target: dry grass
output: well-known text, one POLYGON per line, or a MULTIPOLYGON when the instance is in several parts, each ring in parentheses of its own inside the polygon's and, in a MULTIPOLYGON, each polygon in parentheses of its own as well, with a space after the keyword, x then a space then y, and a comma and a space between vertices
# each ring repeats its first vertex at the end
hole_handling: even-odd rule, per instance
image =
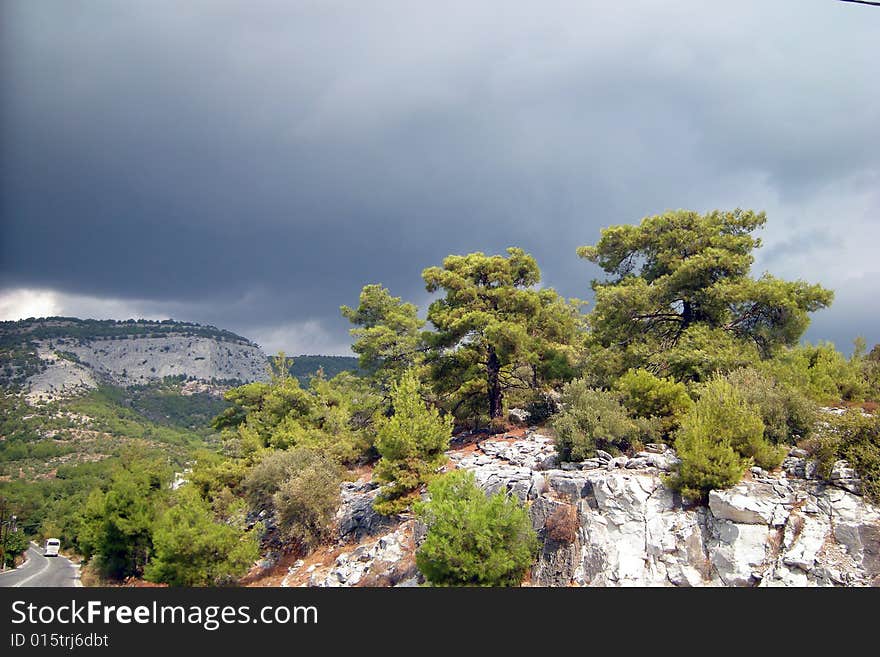
POLYGON ((577 538, 577 534, 579 527, 578 516, 576 508, 573 505, 567 504, 558 507, 548 519, 545 524, 548 537, 555 541, 566 544, 572 544, 577 538))

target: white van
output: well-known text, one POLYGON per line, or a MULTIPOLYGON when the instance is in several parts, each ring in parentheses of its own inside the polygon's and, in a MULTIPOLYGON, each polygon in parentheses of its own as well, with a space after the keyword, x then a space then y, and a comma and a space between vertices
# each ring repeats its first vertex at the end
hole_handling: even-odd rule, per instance
POLYGON ((48 557, 51 556, 58 556, 59 551, 60 547, 60 540, 56 538, 50 538, 46 540, 44 550, 44 556, 48 557))

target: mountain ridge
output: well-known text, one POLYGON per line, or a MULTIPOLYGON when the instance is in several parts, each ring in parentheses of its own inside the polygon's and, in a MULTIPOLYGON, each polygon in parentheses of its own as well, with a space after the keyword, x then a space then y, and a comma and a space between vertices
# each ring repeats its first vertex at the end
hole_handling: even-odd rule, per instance
POLYGON ((6 387, 20 388, 31 401, 81 393, 105 384, 126 387, 161 381, 168 377, 233 384, 264 380, 269 378, 266 355, 256 343, 230 331, 196 323, 171 320, 102 320, 65 317, 51 317, 0 322, 0 382, 6 387))

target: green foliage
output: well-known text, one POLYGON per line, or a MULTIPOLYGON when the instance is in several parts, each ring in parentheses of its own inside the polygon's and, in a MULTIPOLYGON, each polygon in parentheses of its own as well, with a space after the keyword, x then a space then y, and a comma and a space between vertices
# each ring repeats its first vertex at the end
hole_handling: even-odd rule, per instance
POLYGON ((698 389, 699 398, 694 409, 697 415, 701 415, 714 429, 716 438, 727 441, 744 458, 751 459, 759 466, 766 469, 778 467, 784 457, 785 449, 771 445, 764 439, 764 426, 759 409, 752 405, 724 377, 714 377, 698 389))
POLYGON ((645 218, 639 225, 621 225, 604 229, 597 245, 580 247, 577 254, 599 265, 610 277, 604 281, 594 280, 595 308, 590 318, 592 339, 619 367, 617 375, 630 368, 643 367, 684 380, 705 380, 708 373, 752 357, 753 352, 766 359, 780 347, 795 344, 809 323, 808 314, 830 305, 833 293, 802 281, 788 282, 765 275, 758 279, 751 278, 752 252, 762 243, 750 234, 765 225, 765 214, 737 209, 730 212, 714 211, 703 215, 683 209, 645 218), (695 349, 704 350, 714 361, 720 353, 722 362, 711 362, 707 373, 704 360, 690 357, 695 349), (679 348, 682 340, 692 343, 684 349, 679 348))
POLYGON ((334 515, 339 503, 340 485, 343 475, 342 469, 332 460, 307 448, 297 447, 288 451, 282 450, 271 450, 248 473, 243 482, 242 489, 252 509, 276 511, 279 526, 287 537, 291 538, 305 547, 312 547, 328 536, 334 515))
POLYGON ((10 442, 21 443, 36 442, 42 440, 46 431, 62 426, 53 416, 58 412, 57 405, 51 404, 45 405, 43 413, 39 413, 25 402, 22 398, 14 394, 0 392, 0 435, 10 442))
POLYGON ((142 576, 153 547, 153 524, 164 500, 171 473, 166 469, 137 459, 124 463, 115 472, 106 491, 95 487, 86 501, 79 540, 79 547, 87 558, 95 557, 98 569, 104 576, 119 580, 129 576, 142 576))
POLYGON ((327 537, 330 525, 339 503, 339 486, 342 481, 342 469, 332 460, 304 447, 297 447, 291 450, 273 450, 267 453, 260 462, 249 471, 241 487, 252 509, 259 510, 263 509, 277 511, 279 524, 285 534, 309 548, 327 537))
POLYGON ((739 396, 758 411, 764 424, 764 438, 775 444, 791 443, 809 437, 816 422, 817 412, 815 404, 797 389, 778 381, 770 375, 753 368, 743 368, 727 374, 725 378, 733 387, 739 396))
POLYGON ((125 393, 122 389, 106 386, 89 392, 84 396, 71 399, 64 403, 65 409, 73 413, 90 417, 89 428, 108 433, 113 436, 154 441, 176 446, 196 446, 202 443, 201 436, 188 429, 154 423, 136 411, 126 406, 123 400, 125 393))
POLYGON ((288 357, 285 364, 288 373, 299 380, 301 385, 308 386, 312 378, 320 373, 325 378, 331 379, 337 375, 346 372, 360 374, 358 359, 353 357, 346 356, 300 355, 293 357, 288 357))
POLYGON ((370 455, 372 447, 372 419, 383 401, 366 380, 344 371, 329 381, 320 376, 312 377, 309 389, 303 389, 296 378, 290 376, 284 368, 267 383, 250 383, 227 392, 225 397, 233 405, 214 420, 214 428, 235 430, 226 436, 236 443, 235 450, 244 457, 267 447, 285 449, 296 446, 308 447, 347 464, 353 463, 370 455))
MULTIPOLYGON (((83 535, 81 531, 84 511, 90 492, 96 488, 106 489, 114 474, 130 456, 122 450, 119 455, 93 462, 74 462, 58 466, 55 477, 32 480, 15 478, 7 481, 0 481, 0 496, 8 498, 12 506, 17 510, 20 526, 28 535, 59 538, 65 548, 75 548, 82 553, 79 543, 83 535)), ((143 451, 144 459, 149 452, 143 451)))
POLYGON ((525 410, 529 413, 529 424, 539 424, 543 423, 558 412, 557 402, 553 395, 544 392, 540 392, 532 396, 525 406, 525 410))
POLYGON ((819 473, 826 478, 830 477, 832 467, 837 460, 846 460, 856 471, 861 479, 863 491, 874 503, 880 502, 880 415, 864 415, 859 409, 851 409, 840 416, 830 416, 823 426, 819 439, 819 447, 814 455, 818 458, 820 466, 819 473))
POLYGON ((198 491, 202 498, 211 503, 225 491, 238 492, 247 471, 247 463, 244 459, 229 458, 208 450, 200 450, 193 453, 194 463, 186 477, 190 485, 198 491))
MULTIPOLYGON (((25 552, 30 544, 27 536, 24 531, 11 531, 7 526, 0 529, 0 538, 2 538, 2 544, 0 544, 0 553, 2 553, 3 561, 7 567, 11 567, 15 565, 16 558, 25 552)), ((10 520, 7 517, 2 517, 3 522, 10 520)))
POLYGON ((869 388, 862 369, 863 359, 857 352, 852 359, 846 359, 831 343, 822 342, 815 346, 808 343, 781 352, 772 360, 762 364, 763 368, 772 374, 779 380, 801 391, 815 401, 822 404, 836 403, 842 400, 859 400, 864 398, 869 388))
POLYGON ((760 361, 760 352, 754 343, 742 340, 735 335, 722 328, 715 328, 701 324, 693 324, 682 331, 678 340, 661 354, 650 356, 647 360, 676 380, 692 382, 705 382, 715 373, 727 373, 743 367, 751 366, 760 361))
POLYGON ((212 419, 229 407, 229 402, 208 393, 180 394, 180 381, 172 379, 147 385, 131 386, 125 389, 116 401, 134 411, 140 416, 155 424, 185 430, 204 437, 211 432, 209 425, 212 419))
POLYGON ((537 536, 531 525, 528 513, 516 499, 501 493, 488 497, 477 486, 471 473, 464 471, 455 471, 434 480, 429 486, 430 501, 416 503, 415 511, 427 527, 427 536, 416 553, 416 562, 419 569, 431 584, 442 586, 518 586, 535 557, 538 546, 537 536))
MULTIPOLYGON (((862 369, 862 376, 865 382, 867 389, 867 395, 874 400, 880 400, 880 344, 876 344, 868 354, 858 360, 862 369)), ((864 341, 862 338, 860 345, 864 348, 864 341)))
POLYGON ((255 531, 245 533, 230 525, 216 522, 206 502, 191 487, 185 487, 177 491, 175 504, 165 511, 156 521, 152 537, 153 547, 152 559, 145 569, 144 576, 149 581, 166 583, 172 586, 215 586, 232 583, 245 574, 259 556, 259 546, 255 531))
POLYGON ((351 349, 359 355, 360 367, 375 378, 386 388, 405 371, 417 366, 422 362, 425 349, 422 331, 425 322, 418 317, 416 305, 402 301, 400 297, 393 297, 388 290, 380 285, 366 285, 360 293, 359 306, 355 309, 345 306, 340 307, 342 313, 355 327, 350 332, 355 341, 351 349))
POLYGON ((683 418, 675 442, 675 447, 681 460, 678 472, 672 482, 687 498, 704 498, 710 489, 728 487, 738 482, 749 465, 755 463, 763 468, 772 469, 781 463, 785 450, 769 444, 764 438, 764 424, 757 409, 748 403, 731 383, 717 375, 699 387, 699 399, 683 418))
POLYGON ((570 365, 582 325, 579 302, 562 300, 552 289, 535 290, 540 280, 540 271, 533 257, 518 248, 509 248, 506 256, 487 256, 479 252, 463 256, 447 256, 442 266, 425 269, 422 275, 429 292, 445 291, 445 297, 435 301, 429 306, 428 317, 437 331, 428 335, 437 391, 449 398, 450 407, 458 417, 479 418, 484 412, 490 421, 502 418, 504 394, 511 386, 522 385, 538 388, 545 379, 563 380, 572 373, 570 365))
POLYGON ((629 448, 640 435, 640 425, 626 413, 626 409, 622 406, 616 393, 592 388, 586 380, 578 379, 569 383, 563 388, 562 401, 563 410, 552 419, 552 426, 556 433, 556 446, 561 459, 565 461, 579 461, 595 456, 597 448, 617 452, 629 448))
POLYGON ((704 499, 710 490, 727 488, 739 482, 749 463, 734 450, 729 441, 718 437, 714 433, 716 426, 713 419, 701 413, 692 412, 685 416, 682 426, 675 441, 675 446, 678 456, 681 460, 677 473, 671 478, 669 483, 681 492, 684 497, 694 500, 704 499))
POLYGON ((251 507, 256 510, 273 509, 273 497, 283 482, 296 470, 300 455, 304 448, 290 450, 267 450, 261 460, 249 470, 243 480, 241 487, 245 497, 251 507))
POLYGON ((679 426, 680 418, 694 405, 687 392, 687 388, 683 384, 664 377, 658 377, 644 369, 627 371, 617 382, 615 388, 621 397, 622 404, 632 416, 648 419, 655 418, 660 432, 666 440, 679 426))
POLYGON ((343 474, 341 469, 331 460, 305 448, 296 448, 287 462, 286 474, 272 498, 279 526, 285 536, 310 549, 331 536, 335 513, 340 503, 340 486, 343 474))
POLYGON ((444 452, 448 447, 452 431, 452 417, 441 417, 437 409, 426 406, 421 396, 422 388, 416 374, 411 370, 404 373, 400 381, 391 387, 393 415, 382 420, 378 428, 376 447, 381 457, 374 470, 374 477, 385 484, 373 505, 379 513, 390 514, 399 512, 407 507, 421 485, 430 480, 445 462, 444 452))
POLYGON ((0 322, 0 347, 9 347, 26 341, 53 340, 60 344, 66 341, 89 341, 99 339, 121 339, 143 337, 162 337, 170 335, 190 337, 203 337, 223 341, 252 345, 250 341, 229 331, 193 323, 170 320, 154 321, 141 319, 137 320, 132 319, 123 321, 109 320, 81 319, 69 317, 50 317, 41 319, 29 318, 25 320, 0 322))
POLYGON ((75 450, 72 446, 59 444, 50 439, 31 442, 25 442, 8 440, 0 443, 0 462, 4 463, 32 459, 43 461, 70 453, 75 450))

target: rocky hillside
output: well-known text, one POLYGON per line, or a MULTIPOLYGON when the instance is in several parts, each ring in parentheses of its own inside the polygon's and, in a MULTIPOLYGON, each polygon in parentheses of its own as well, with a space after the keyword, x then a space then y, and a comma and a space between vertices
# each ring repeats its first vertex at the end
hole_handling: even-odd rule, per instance
MULTIPOLYGON (((880 510, 859 495, 859 481, 845 462, 837 462, 829 484, 816 479, 815 465, 801 450, 793 450, 781 469, 772 473, 755 468, 733 489, 711 492, 708 506, 686 504, 664 484, 662 476, 678 459, 665 445, 653 445, 633 458, 605 455, 579 464, 558 463, 551 439, 532 430, 462 446, 449 451, 450 466, 471 469, 486 492, 507 490, 527 504, 543 547, 527 583, 534 586, 855 586, 880 585, 880 510)), ((344 485, 338 544, 291 565, 282 586, 412 586, 421 581, 412 556, 420 540, 419 526, 411 517, 390 523, 370 509, 378 488, 367 477, 344 485)))
POLYGON ((0 383, 19 385, 33 398, 48 398, 80 392, 104 384, 120 386, 140 385, 172 376, 208 381, 251 381, 267 379, 267 358, 257 345, 230 332, 195 324, 169 321, 155 322, 145 321, 81 320, 70 318, 50 318, 17 322, 3 322, 0 329, 0 383))

